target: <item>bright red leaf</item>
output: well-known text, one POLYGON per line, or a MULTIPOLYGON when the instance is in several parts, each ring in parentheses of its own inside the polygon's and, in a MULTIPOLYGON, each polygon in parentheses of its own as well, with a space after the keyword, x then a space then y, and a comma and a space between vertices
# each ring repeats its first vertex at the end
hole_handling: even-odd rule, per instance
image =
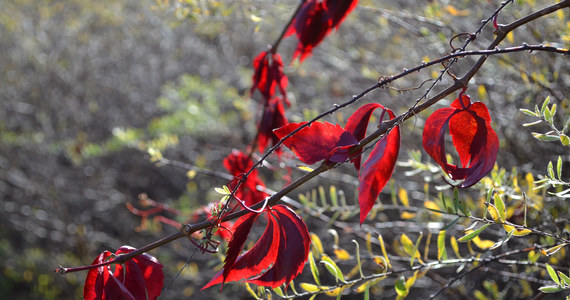
MULTIPOLYGON (((310 165, 322 160, 326 159, 333 162, 341 162, 347 160, 350 147, 358 144, 358 140, 349 132, 344 130, 342 127, 326 122, 314 122, 309 126, 304 128, 289 138, 284 141, 285 146, 292 150, 302 162, 310 165)), ((285 126, 273 131, 280 140, 307 122, 290 123, 285 126)))
MULTIPOLYGON (((392 175, 399 152, 400 144, 400 131, 398 125, 385 136, 380 139, 366 161, 363 165, 359 175, 359 182, 360 225, 362 224, 376 201, 380 193, 392 175)), ((386 110, 392 120, 395 116, 391 110, 387 109, 386 110)), ((372 106, 368 109, 372 110, 372 106)))
POLYGON ((252 94, 257 88, 263 96, 266 102, 275 97, 275 88, 278 87, 282 95, 285 102, 289 104, 287 99, 286 88, 288 84, 288 80, 283 71, 283 65, 281 57, 278 53, 274 53, 263 51, 253 61, 254 73, 252 80, 253 84, 250 91, 252 94))
POLYGON ((498 137, 491 126, 491 118, 486 106, 481 102, 471 103, 469 96, 463 94, 460 101, 458 97, 451 105, 451 107, 439 109, 432 114, 426 121, 423 134, 423 146, 426 151, 443 169, 453 180, 464 180, 459 187, 469 187, 476 183, 492 169, 495 163, 499 145, 498 137), (462 167, 447 163, 445 147, 445 133, 448 127, 453 144, 459 156, 462 167))
MULTIPOLYGON (((349 132, 360 142, 365 136, 369 121, 372 114, 375 109, 380 107, 384 108, 383 106, 377 103, 370 103, 362 106, 349 117, 345 126, 345 130, 349 132)), ((355 158, 352 160, 358 172, 360 169, 361 155, 360 157, 360 152, 355 154, 355 158)))
MULTIPOLYGON (((274 146, 280 139, 273 133, 273 130, 284 126, 288 123, 285 114, 282 97, 278 97, 271 99, 265 104, 263 112, 258 128, 258 148, 261 153, 263 153, 270 140, 274 146)), ((281 150, 279 147, 275 152, 279 155, 281 150)))
POLYGON ((268 217, 268 224, 263 234, 253 247, 236 259, 237 256, 241 251, 253 224, 259 214, 250 213, 237 220, 233 229, 234 235, 228 246, 228 252, 223 269, 214 276, 211 281, 201 289, 204 289, 216 284, 232 281, 242 280, 259 285, 273 287, 289 282, 301 273, 308 256, 310 239, 306 225, 296 213, 284 205, 277 205, 265 210, 268 217))
MULTIPOLYGON (((97 299, 156 299, 161 293, 164 277, 162 270, 163 266, 157 259, 145 253, 134 258, 123 264, 114 265, 116 271, 112 271, 111 265, 102 266, 95 268, 89 270, 84 287, 84 299, 88 300, 97 299)), ((113 258, 112 253, 108 251, 104 251, 93 261, 92 265, 103 263, 109 259, 113 258)), ((137 249, 127 246, 123 246, 117 250, 116 255, 129 253, 137 249)))
MULTIPOLYGON (((236 197, 245 203, 248 207, 262 201, 267 197, 266 193, 257 190, 257 185, 265 186, 262 180, 258 176, 257 170, 253 170, 245 181, 240 186, 236 192, 236 197)), ((231 154, 226 157, 223 162, 224 167, 234 176, 236 176, 236 179, 232 180, 228 185, 230 189, 234 189, 238 182, 240 176, 244 174, 252 168, 253 162, 251 158, 240 151, 234 149, 231 154)))

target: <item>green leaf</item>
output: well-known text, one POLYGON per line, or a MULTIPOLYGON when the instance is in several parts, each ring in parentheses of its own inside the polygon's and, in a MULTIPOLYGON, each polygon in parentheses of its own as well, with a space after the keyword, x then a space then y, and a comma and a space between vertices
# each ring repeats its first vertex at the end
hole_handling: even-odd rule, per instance
POLYGON ((544 117, 547 122, 552 125, 553 121, 551 110, 547 107, 544 111, 544 117))
POLYGON ((561 142, 563 146, 567 146, 570 145, 570 137, 569 137, 566 135, 565 134, 561 134, 559 137, 561 142))
POLYGON ((417 240, 412 251, 411 257, 410 266, 413 266, 413 262, 414 262, 416 256, 420 257, 420 254, 418 254, 418 248, 424 233, 420 232, 420 235, 417 240))
POLYGON ((484 225, 478 229, 458 239, 459 242, 466 242, 471 240, 476 237, 486 228, 492 224, 486 224, 484 225))
POLYGON ((396 280, 394 287, 396 291, 396 293, 400 296, 405 296, 407 293, 408 292, 405 284, 405 279, 403 276, 396 280))
POLYGON ((555 293, 564 290, 564 288, 557 286, 542 286, 544 287, 540 287, 539 290, 544 293, 555 293))
POLYGON ((543 103, 540 111, 541 115, 544 115, 544 113, 550 101, 550 97, 548 96, 543 103))
POLYGON ((281 297, 285 297, 285 296, 281 288, 281 287, 278 286, 278 287, 273 288, 273 291, 278 295, 281 297))
POLYGON ((553 165, 551 161, 550 161, 547 168, 548 176, 553 179, 555 179, 555 173, 554 175, 553 165))
POLYGON ((522 126, 527 127, 528 127, 542 123, 542 120, 538 120, 536 121, 527 123, 523 123, 522 126))
POLYGON ((557 271, 558 275, 561 280, 561 285, 570 286, 570 277, 569 277, 563 273, 559 271, 557 271))
POLYGON ((446 259, 445 238, 445 234, 446 232, 445 230, 441 230, 438 235, 437 242, 437 247, 438 251, 437 258, 439 262, 443 256, 443 259, 446 259))
POLYGON ((338 280, 345 282, 344 276, 342 272, 335 262, 329 257, 328 256, 323 254, 322 258, 321 263, 323 263, 328 271, 338 280))
POLYGON ((320 276, 317 265, 316 264, 314 258, 313 252, 311 251, 310 250, 308 258, 311 272, 316 283, 320 286, 320 276))
POLYGON ((557 109, 557 105, 555 102, 551 107, 550 111, 551 113, 551 117, 553 118, 556 113, 557 109))
POLYGON ((459 211, 459 199, 458 190, 455 186, 453 193, 454 193, 453 198, 454 196, 454 208, 456 215, 459 211))
POLYGON ((557 166, 557 171, 558 179, 561 180, 562 180, 562 160, 560 156, 558 157, 557 166))
POLYGON ((454 225, 461 217, 458 217, 440 229, 442 231, 444 231, 448 229, 454 225))
POLYGON ((521 109, 523 108, 519 109, 521 112, 527 115, 531 116, 538 117, 538 113, 537 115, 536 113, 532 111, 527 109, 521 109))
POLYGON ((552 280, 558 284, 558 285, 562 285, 560 283, 560 280, 557 275, 555 270, 548 264, 546 264, 546 268, 548 273, 552 280))
POLYGON ((330 199, 331 197, 331 203, 333 207, 338 207, 338 200, 337 196, 338 196, 336 187, 333 185, 331 185, 329 189, 330 199))

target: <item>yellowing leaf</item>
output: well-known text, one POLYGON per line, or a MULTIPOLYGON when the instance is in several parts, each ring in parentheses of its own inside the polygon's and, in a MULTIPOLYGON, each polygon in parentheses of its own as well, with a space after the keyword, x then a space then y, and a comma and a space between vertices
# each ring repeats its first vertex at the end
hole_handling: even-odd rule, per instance
POLYGON ((489 213, 495 222, 499 223, 503 223, 502 222, 499 217, 499 214, 497 209, 493 204, 489 204, 487 207, 487 209, 489 213))
POLYGON ((417 214, 406 211, 403 211, 400 216, 402 218, 400 219, 406 220, 414 218, 416 215, 417 214))
POLYGON ((451 246, 455 253, 456 257, 460 258, 462 257, 459 252, 459 250, 457 240, 454 236, 451 236, 450 241, 451 246))
POLYGON ((506 37, 508 42, 512 44, 513 42, 514 44, 514 36, 513 31, 512 31, 508 33, 506 37))
POLYGON ((459 10, 455 8, 455 7, 451 5, 447 5, 446 7, 446 11, 450 14, 454 16, 464 17, 469 15, 469 11, 467 10, 459 10))
POLYGON ((401 243, 404 248, 405 252, 409 255, 411 255, 413 251, 414 247, 414 245, 412 241, 406 234, 402 234, 400 240, 401 243))
POLYGON ((403 205, 406 207, 409 207, 409 200, 407 192, 404 188, 399 188, 398 195, 398 197, 403 205))
POLYGON ((432 209, 429 211, 431 212, 438 216, 441 216, 441 213, 438 213, 431 210, 441 210, 438 205, 434 202, 430 200, 428 200, 424 202, 424 207, 428 209, 432 209))
POLYGON ((315 170, 311 168, 306 166, 297 166, 297 168, 301 170, 307 172, 311 172, 315 170))
POLYGON ((492 246, 496 243, 490 240, 481 240, 481 238, 477 236, 478 237, 473 238, 472 242, 479 248, 483 250, 486 250, 492 247, 492 246))
POLYGON ((372 259, 375 263, 379 265, 382 269, 387 269, 387 265, 386 261, 383 257, 379 256, 373 256, 372 259))
POLYGON ((334 297, 340 295, 342 292, 344 288, 336 287, 338 288, 336 288, 332 290, 327 291, 324 293, 328 296, 334 297))
POLYGON ((381 248, 383 254, 385 259, 388 266, 389 267, 391 267, 390 261, 387 255, 387 254, 384 243, 383 239, 381 235, 378 236, 378 237, 381 248))
POLYGON ((338 248, 333 250, 336 256, 339 260, 346 260, 350 259, 350 254, 345 250, 341 248, 338 248))
POLYGON ((320 239, 316 234, 312 233, 310 233, 311 239, 311 247, 313 251, 316 258, 320 258, 321 254, 324 253, 324 252, 321 240, 320 239))
POLYGON ((322 286, 320 287, 314 284, 306 283, 305 284, 304 282, 299 284, 302 289, 306 291, 311 293, 321 291, 321 290, 329 288, 330 287, 324 286, 322 286))

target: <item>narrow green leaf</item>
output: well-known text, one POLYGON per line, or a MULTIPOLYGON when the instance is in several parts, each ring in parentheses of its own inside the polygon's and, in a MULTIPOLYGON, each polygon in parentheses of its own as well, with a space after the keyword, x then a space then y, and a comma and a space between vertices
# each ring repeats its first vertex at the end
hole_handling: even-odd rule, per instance
POLYGON ((322 258, 321 263, 323 263, 328 271, 338 280, 345 282, 344 276, 342 272, 335 262, 329 257, 328 256, 323 254, 322 258))
POLYGON ((227 195, 227 193, 225 189, 225 185, 224 188, 221 188, 215 187, 215 192, 217 192, 219 194, 223 195, 227 195))
POLYGON ((442 258, 446 259, 445 256, 446 249, 445 248, 445 235, 446 231, 445 230, 441 230, 438 235, 437 242, 437 247, 438 251, 437 258, 439 262, 442 258))
POLYGON ((460 218, 461 217, 458 217, 440 229, 442 231, 444 231, 448 229, 456 223, 460 218))
POLYGON ((492 224, 486 224, 484 225, 478 229, 458 239, 459 242, 466 242, 471 240, 476 237, 486 228, 492 224))
POLYGON ((550 111, 551 113, 551 117, 553 118, 556 113, 557 109, 557 105, 555 102, 551 107, 550 111))
POLYGON ((566 287, 570 287, 570 277, 569 277, 563 273, 559 271, 556 272, 561 280, 561 285, 565 285, 566 287))
POLYGON ((554 173, 552 161, 550 161, 547 168, 548 176, 553 179, 555 179, 555 175, 554 173))
POLYGON ((562 180, 561 175, 562 177, 562 160, 560 156, 558 157, 557 166, 557 171, 558 179, 561 180, 562 180))
POLYGON ((337 189, 336 188, 334 185, 331 185, 329 189, 329 193, 331 201, 332 206, 334 207, 338 207, 337 189))
POLYGON ((561 285, 560 280, 557 275, 555 270, 548 264, 546 264, 546 268, 548 273, 552 280, 558 284, 559 286, 561 285))
POLYGON ((324 208, 328 206, 326 199, 326 195, 323 186, 318 186, 318 191, 319 197, 321 201, 322 205, 324 208))
POLYGON ((413 266, 413 263, 416 257, 416 256, 420 256, 422 255, 418 255, 418 248, 420 243, 423 236, 423 232, 420 232, 420 235, 417 240, 412 251, 411 257, 410 266, 413 266))
POLYGON ((353 239, 352 242, 354 242, 356 245, 356 253, 357 261, 359 269, 359 272, 362 279, 364 276, 362 269, 362 267, 360 257, 359 245, 357 241, 353 239))
POLYGON ((543 113, 545 119, 548 123, 552 125, 553 121, 551 110, 547 107, 546 108, 543 113))
POLYGON ((310 251, 309 254, 308 258, 311 272, 315 281, 319 287, 321 285, 320 282, 320 275, 318 269, 318 268, 314 259, 314 256, 312 251, 310 251))
POLYGON ((543 103, 540 111, 541 115, 544 115, 544 113, 550 101, 550 97, 548 96, 543 103))
POLYGON ((534 112, 530 110, 521 108, 522 109, 519 109, 521 112, 527 115, 537 117, 539 116, 534 112))
POLYGON ((542 286, 544 287, 540 287, 539 290, 544 293, 555 293, 563 290, 565 289, 559 286, 542 286))
POLYGON ((453 193, 455 194, 453 195, 454 201, 454 209, 456 214, 458 214, 459 210, 459 199, 458 190, 455 186, 453 193))
POLYGON ((523 123, 522 126, 527 127, 528 127, 542 123, 542 120, 538 120, 536 121, 527 123, 523 123))

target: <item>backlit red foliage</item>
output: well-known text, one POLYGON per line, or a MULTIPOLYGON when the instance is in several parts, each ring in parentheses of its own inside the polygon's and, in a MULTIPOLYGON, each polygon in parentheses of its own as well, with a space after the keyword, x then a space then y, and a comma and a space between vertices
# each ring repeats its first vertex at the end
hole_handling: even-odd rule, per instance
POLYGON ((439 164, 452 180, 464 180, 459 187, 468 187, 474 185, 492 169, 496 160, 499 144, 498 138, 491 126, 491 118, 485 104, 481 102, 472 103, 468 95, 461 95, 461 101, 458 97, 449 108, 441 108, 434 112, 426 121, 423 134, 423 146, 427 153, 439 164), (462 167, 447 163, 445 145, 445 133, 448 128, 455 148, 458 154, 462 167))
POLYGON ((256 89, 263 95, 265 102, 275 97, 275 92, 277 86, 280 92, 283 97, 284 101, 288 104, 286 89, 289 81, 283 71, 283 65, 281 57, 278 53, 274 53, 266 51, 262 51, 254 60, 253 64, 254 70, 254 74, 252 79, 253 84, 249 93, 253 93, 256 89))
MULTIPOLYGON (((145 253, 127 261, 123 264, 114 265, 114 273, 111 265, 100 266, 89 270, 84 287, 84 300, 115 299, 130 299, 134 300, 143 299, 156 299, 161 293, 164 277, 162 269, 162 264, 155 258, 145 253)), ((104 251, 93 261, 93 265, 102 263, 114 257, 112 253, 108 251, 104 251)), ((131 252, 137 249, 127 246, 121 246, 114 255, 118 255, 131 252)))
MULTIPOLYGON (((285 126, 288 122, 285 116, 285 112, 282 97, 277 97, 271 99, 265 104, 261 118, 258 128, 258 147, 259 151, 263 153, 265 149, 271 140, 271 145, 275 145, 280 139, 273 133, 273 130, 285 126)), ((281 149, 279 148, 275 150, 278 155, 281 153, 281 149)))
POLYGON ((250 213, 238 219, 232 228, 233 234, 232 240, 229 242, 227 254, 224 264, 224 268, 213 277, 211 281, 201 289, 204 289, 216 284, 244 280, 250 283, 273 288, 288 283, 301 273, 309 254, 310 238, 306 225, 296 213, 286 206, 282 205, 276 205, 270 208, 265 208, 264 213, 268 219, 265 231, 253 247, 242 255, 238 257, 245 243, 255 221, 261 214, 250 213))
MULTIPOLYGON (((254 169, 240 186, 236 192, 236 197, 242 201, 244 205, 248 206, 248 207, 262 201, 267 197, 266 193, 257 190, 257 185, 265 186, 262 180, 258 176, 258 172, 254 169)), ((240 151, 234 149, 231 154, 226 157, 223 161, 224 167, 236 178, 228 184, 229 188, 233 190, 237 185, 239 180, 246 172, 250 170, 253 165, 253 162, 251 158, 240 151)))

